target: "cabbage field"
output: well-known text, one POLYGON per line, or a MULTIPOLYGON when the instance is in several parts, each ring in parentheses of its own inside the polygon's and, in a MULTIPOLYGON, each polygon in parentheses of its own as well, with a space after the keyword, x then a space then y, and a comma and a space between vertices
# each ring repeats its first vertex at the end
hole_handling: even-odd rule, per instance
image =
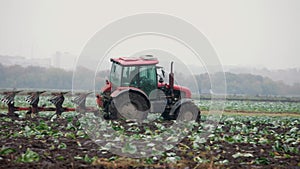
MULTIPOLYGON (((275 113, 300 113, 300 103, 298 102, 285 102, 275 101, 277 102, 263 101, 226 101, 225 104, 225 111, 231 111, 250 112, 254 113, 256 112, 275 113)), ((208 100, 201 100, 198 104, 201 110, 209 110, 210 101, 208 100)))
MULTIPOLYGON (((173 147, 165 151, 158 149, 155 156, 144 158, 131 158, 119 156, 110 152, 108 147, 98 145, 89 138, 82 126, 80 114, 75 112, 64 112, 60 118, 53 116, 53 112, 41 112, 34 117, 26 116, 25 112, 17 112, 17 115, 7 115, 5 105, 1 105, 0 114, 0 168, 300 168, 300 102, 279 102, 231 101, 227 101, 225 105, 225 111, 216 129, 210 131, 206 138, 200 136, 209 129, 209 123, 205 123, 208 117, 207 111, 211 101, 202 100, 197 103, 203 112, 200 124, 196 123, 191 124, 193 128, 186 137, 173 147)), ((171 130, 170 125, 173 121, 165 121, 157 119, 153 122, 140 125, 134 122, 114 121, 109 123, 119 134, 119 140, 125 137, 140 138, 150 137, 160 139, 160 133, 171 130)), ((18 96, 15 101, 17 106, 28 106, 23 96, 18 96)), ((136 149, 133 145, 129 145, 120 151, 135 153, 136 149)), ((48 97, 41 97, 40 103, 52 106, 47 101, 48 97)), ((64 106, 70 107, 74 106, 67 97, 64 106)), ((97 118, 93 113, 87 113, 89 118, 97 118)), ((87 103, 92 104, 94 98, 89 98, 87 103)))

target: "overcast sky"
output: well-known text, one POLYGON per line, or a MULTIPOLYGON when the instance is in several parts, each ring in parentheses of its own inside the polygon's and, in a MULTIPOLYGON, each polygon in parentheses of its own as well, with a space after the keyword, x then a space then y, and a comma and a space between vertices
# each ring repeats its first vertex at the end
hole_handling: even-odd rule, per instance
POLYGON ((217 1, 190 1, 158 0, 144 1, 138 0, 118 1, 114 0, 108 1, 71 1, 51 0, 45 1, 35 0, 0 0, 0 55, 16 55, 28 57, 49 57, 57 51, 68 52, 79 55, 86 42, 98 31, 106 25, 122 17, 140 13, 151 12, 155 12, 169 14, 183 19, 197 27, 209 40, 215 48, 221 61, 225 65, 264 66, 268 68, 285 68, 300 67, 300 0, 253 0, 243 1, 239 0, 217 1))

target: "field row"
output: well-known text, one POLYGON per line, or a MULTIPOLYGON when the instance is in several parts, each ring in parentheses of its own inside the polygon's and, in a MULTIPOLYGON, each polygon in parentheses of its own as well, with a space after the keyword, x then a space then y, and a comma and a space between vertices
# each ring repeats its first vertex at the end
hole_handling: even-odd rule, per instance
POLYGON ((244 116, 223 116, 218 124, 210 123, 207 116, 202 116, 200 125, 196 123, 180 126, 182 128, 174 128, 174 122, 157 120, 140 125, 134 122, 116 121, 104 121, 89 113, 77 119, 74 113, 64 113, 62 119, 50 119, 52 113, 40 113, 38 117, 33 118, 25 117, 9 117, 5 115, 0 115, 0 142, 2 146, 0 153, 0 165, 4 167, 20 166, 25 167, 45 167, 49 166, 66 167, 90 167, 94 165, 109 167, 156 168, 171 167, 175 168, 194 167, 206 167, 210 166, 230 168, 259 167, 273 166, 278 168, 292 166, 300 166, 300 119, 293 117, 266 117, 244 116), (156 153, 151 156, 139 159, 125 158, 114 154, 109 150, 118 148, 123 154, 145 156, 147 152, 156 153), (182 140, 175 137, 180 132, 186 132, 186 136, 182 140), (160 142, 162 144, 147 143, 150 139, 160 142), (131 140, 120 147, 122 140, 131 140), (145 142, 142 148, 135 142, 145 142))
MULTIPOLYGON (((300 113, 300 102, 288 102, 272 101, 274 102, 268 101, 253 101, 239 100, 241 101, 236 100, 233 100, 229 101, 225 101, 224 104, 225 102, 224 110, 227 111, 235 111, 256 112, 260 112, 281 113, 300 113)), ((211 101, 209 100, 201 100, 199 101, 195 101, 198 106, 199 106, 201 110, 205 111, 209 110, 210 104, 211 106, 211 101)), ((15 98, 15 106, 29 106, 29 105, 25 100, 25 96, 19 96, 15 98)), ((50 106, 54 106, 47 100, 51 97, 47 96, 42 96, 44 97, 40 97, 40 105, 50 106)), ((65 97, 65 101, 63 106, 68 107, 73 107, 75 106, 71 101, 72 98, 68 97, 65 97)), ((87 97, 87 106, 96 106, 95 103, 95 99, 91 97, 87 97)), ((5 104, 1 104, 1 109, 5 108, 5 104)))
MULTIPOLYGON (((300 113, 300 102, 265 102, 259 101, 261 102, 255 101, 225 101, 224 104, 225 104, 224 109, 226 111, 236 111, 255 112, 261 112, 280 113, 300 113)), ((202 100, 198 102, 197 103, 201 110, 209 110, 210 104, 211 106, 211 101, 209 100, 202 100)))

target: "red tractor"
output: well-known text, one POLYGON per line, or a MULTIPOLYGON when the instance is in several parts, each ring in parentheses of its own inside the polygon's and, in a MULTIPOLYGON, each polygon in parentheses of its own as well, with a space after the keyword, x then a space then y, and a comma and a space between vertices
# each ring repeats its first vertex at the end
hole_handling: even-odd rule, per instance
POLYGON ((163 77, 165 77, 165 73, 162 67, 158 66, 159 61, 151 55, 147 55, 137 58, 122 57, 111 59, 112 65, 110 73, 110 80, 106 80, 106 84, 101 90, 101 94, 97 96, 97 103, 104 111, 104 119, 116 119, 120 118, 133 119, 140 121, 147 118, 148 113, 160 113, 164 119, 172 120, 193 121, 193 120, 198 121, 200 118, 200 110, 193 102, 191 98, 191 92, 188 88, 174 84, 173 62, 171 62, 171 71, 169 75, 169 82, 168 84, 164 82, 163 77))

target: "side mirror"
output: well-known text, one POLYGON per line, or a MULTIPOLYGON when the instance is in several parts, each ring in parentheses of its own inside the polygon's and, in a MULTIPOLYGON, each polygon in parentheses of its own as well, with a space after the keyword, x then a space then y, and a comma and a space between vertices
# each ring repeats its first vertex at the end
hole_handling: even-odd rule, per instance
POLYGON ((164 81, 162 77, 159 78, 159 83, 163 83, 164 81))

